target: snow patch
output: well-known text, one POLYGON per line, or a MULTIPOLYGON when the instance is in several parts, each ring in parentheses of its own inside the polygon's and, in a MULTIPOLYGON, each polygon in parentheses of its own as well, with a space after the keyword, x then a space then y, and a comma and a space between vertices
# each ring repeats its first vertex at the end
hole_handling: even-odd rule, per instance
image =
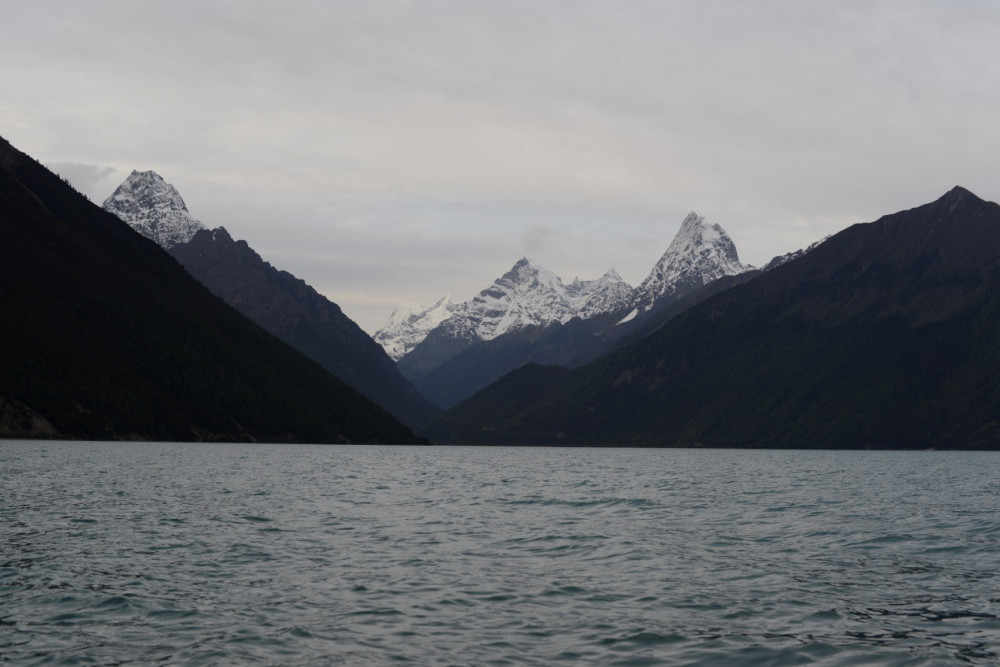
POLYGON ((627 315, 617 322, 615 326, 619 326, 620 325, 628 322, 634 319, 639 313, 638 309, 632 309, 627 315))

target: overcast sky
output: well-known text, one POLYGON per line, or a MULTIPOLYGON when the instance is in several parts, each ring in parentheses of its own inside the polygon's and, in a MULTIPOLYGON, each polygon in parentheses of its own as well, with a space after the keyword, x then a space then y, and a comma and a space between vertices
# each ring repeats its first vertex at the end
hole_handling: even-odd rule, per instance
POLYGON ((120 1, 0 0, 0 136, 60 172, 99 204, 132 169, 154 169, 179 189, 194 217, 248 241, 266 260, 307 280, 370 332, 379 327, 397 303, 470 298, 525 254, 565 278, 595 278, 613 266, 632 284, 640 282, 667 246, 687 211, 694 210, 728 230, 744 261, 758 265, 850 225, 934 200, 957 183, 992 201, 1000 198, 1000 3, 974 0, 884 2, 559 0, 120 1))

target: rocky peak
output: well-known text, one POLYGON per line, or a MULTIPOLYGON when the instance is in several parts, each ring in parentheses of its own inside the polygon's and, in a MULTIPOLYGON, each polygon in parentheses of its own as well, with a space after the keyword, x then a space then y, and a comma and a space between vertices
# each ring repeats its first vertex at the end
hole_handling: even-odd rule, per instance
POLYGON ((599 279, 587 281, 576 278, 566 289, 577 316, 584 320, 596 315, 616 310, 627 304, 634 290, 631 286, 622 279, 615 269, 611 268, 602 275, 599 279))
POLYGON ((940 209, 946 214, 953 214, 959 207, 983 203, 983 201, 973 193, 966 189, 960 186, 955 186, 936 201, 934 205, 940 209))
POLYGON ((704 218, 693 211, 684 218, 679 230, 666 251, 637 290, 634 305, 640 311, 647 310, 658 298, 696 288, 727 275, 734 275, 745 272, 749 268, 740 263, 735 245, 719 224, 705 224, 704 218))
POLYGON ((436 340, 489 341, 509 332, 531 326, 547 326, 554 323, 565 323, 574 318, 586 319, 606 313, 633 311, 621 321, 626 321, 647 310, 663 295, 679 295, 725 276, 742 273, 750 268, 740 263, 735 245, 719 224, 706 224, 704 218, 693 212, 685 218, 671 244, 639 289, 632 289, 613 268, 596 280, 575 279, 567 285, 556 274, 526 258, 521 258, 505 273, 471 300, 454 306, 449 316, 430 329, 424 329, 401 344, 398 323, 401 310, 394 313, 385 327, 376 333, 376 338, 395 359, 399 360, 432 332, 436 340))
POLYGON ((528 258, 524 257, 514 264, 512 268, 499 279, 495 283, 515 290, 519 292, 540 288, 547 289, 557 289, 564 288, 561 279, 554 273, 538 265, 528 258))
MULTIPOLYGON (((435 328, 445 337, 472 341, 488 341, 508 332, 531 326, 544 326, 557 322, 564 323, 575 317, 586 318, 618 308, 629 299, 632 289, 613 269, 597 280, 585 281, 576 279, 568 286, 553 272, 526 258, 521 258, 506 272, 469 301, 459 304, 449 302, 446 317, 436 321, 428 315, 433 309, 421 310, 403 306, 394 311, 386 325, 375 334, 375 338, 391 356, 398 360, 415 347, 435 328), (413 325, 401 324, 412 319, 413 325)), ((434 317, 445 315, 445 311, 437 309, 434 317)))
POLYGON ((103 208, 117 216, 145 236, 167 249, 191 239, 197 231, 206 227, 190 214, 178 191, 155 172, 134 170, 125 180, 103 203, 103 208))

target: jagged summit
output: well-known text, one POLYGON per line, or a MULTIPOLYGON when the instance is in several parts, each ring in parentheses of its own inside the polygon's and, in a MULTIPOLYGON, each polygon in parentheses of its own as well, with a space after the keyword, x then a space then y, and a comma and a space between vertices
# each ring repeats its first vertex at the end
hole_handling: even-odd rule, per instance
POLYGON ((625 322, 650 309, 663 297, 679 296, 724 276, 740 274, 752 268, 740 263, 735 245, 719 224, 706 224, 703 217, 692 211, 684 220, 668 248, 639 288, 630 287, 612 267, 596 281, 576 278, 567 285, 553 272, 523 256, 504 274, 470 301, 460 304, 449 304, 450 311, 446 314, 435 306, 429 309, 402 306, 394 311, 386 325, 374 336, 397 361, 414 349, 434 331, 441 338, 457 341, 489 341, 511 331, 530 326, 546 326, 556 322, 564 324, 575 317, 585 320, 606 313, 632 311, 620 321, 625 322))
POLYGON ((613 311, 621 307, 631 296, 634 290, 629 284, 624 281, 615 269, 609 268, 599 279, 587 281, 576 278, 566 288, 567 293, 576 312, 576 316, 582 319, 588 319, 597 315, 613 311))
POLYGON ((233 239, 227 230, 222 226, 217 228, 210 231, 213 239, 224 241, 232 241, 233 239))
POLYGON ((567 285, 552 271, 541 266, 525 256, 471 300, 458 304, 443 300, 429 308, 402 305, 394 311, 385 325, 373 336, 396 361, 406 355, 436 329, 448 332, 448 337, 472 342, 492 340, 508 332, 530 326, 545 326, 555 322, 564 323, 575 317, 585 319, 615 308, 628 299, 633 289, 612 269, 599 279, 587 281, 576 279, 567 285))
POLYGON ((582 311, 586 310, 589 315, 596 314, 600 304, 614 301, 614 296, 632 289, 619 278, 607 277, 592 281, 576 281, 568 286, 553 272, 523 257, 504 275, 462 307, 453 317, 464 316, 471 323, 473 336, 480 340, 490 340, 515 329, 537 325, 543 326, 556 322, 564 323, 575 317, 583 317, 582 311))
POLYGON ((177 190, 154 171, 133 171, 125 180, 103 203, 103 208, 117 216, 145 236, 167 249, 191 239, 197 231, 205 229, 204 225, 191 215, 177 190))
POLYGON ((704 217, 692 211, 684 219, 679 230, 663 255, 637 290, 632 304, 640 312, 649 309, 656 300, 666 295, 671 295, 680 291, 701 286, 727 275, 737 275, 750 269, 740 262, 735 245, 719 224, 705 224, 704 217))

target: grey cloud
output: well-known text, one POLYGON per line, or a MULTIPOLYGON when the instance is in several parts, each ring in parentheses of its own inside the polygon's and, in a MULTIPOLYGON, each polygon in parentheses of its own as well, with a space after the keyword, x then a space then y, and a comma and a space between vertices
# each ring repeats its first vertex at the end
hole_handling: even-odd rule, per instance
POLYGON ((519 245, 523 253, 529 255, 533 255, 538 252, 550 249, 555 241, 556 233, 551 228, 540 225, 532 225, 521 233, 519 237, 519 245))
MULTIPOLYGON (((931 200, 958 183, 991 200, 999 197, 1000 91, 988 83, 1000 79, 1000 9, 989 3, 919 0, 833 3, 621 0, 354 2, 74 2, 20 3, 15 20, 0 24, 0 71, 6 86, 0 109, 0 134, 43 161, 113 166, 122 177, 133 168, 155 169, 179 188, 193 214, 212 226, 223 224, 277 265, 347 294, 369 329, 377 326, 379 304, 476 293, 526 251, 564 277, 598 275, 611 265, 636 282, 663 251, 684 214, 692 208, 729 230, 744 261, 759 264, 851 224, 931 200), (327 250, 327 261, 308 259, 316 248, 327 250), (660 240, 640 247, 634 239, 660 240)), ((114 186, 83 171, 66 177, 103 198, 114 186)))
POLYGON ((97 203, 101 203, 108 188, 113 187, 121 180, 118 170, 114 167, 72 162, 51 162, 44 166, 68 180, 75 188, 97 203))

